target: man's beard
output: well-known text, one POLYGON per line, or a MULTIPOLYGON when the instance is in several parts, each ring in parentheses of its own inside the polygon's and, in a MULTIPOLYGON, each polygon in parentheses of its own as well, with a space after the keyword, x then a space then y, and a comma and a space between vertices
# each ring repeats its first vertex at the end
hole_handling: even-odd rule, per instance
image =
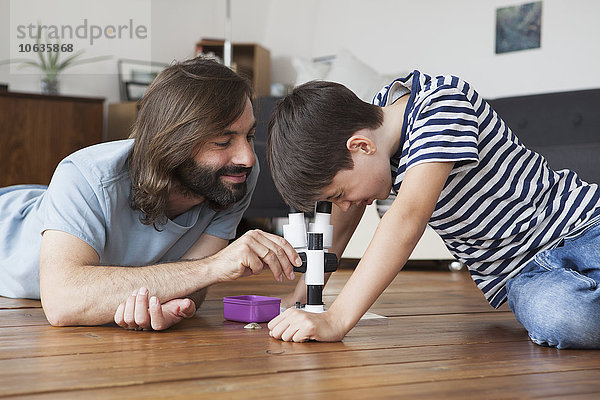
POLYGON ((207 166, 201 165, 192 159, 188 159, 175 170, 175 177, 179 184, 178 189, 183 191, 184 195, 189 196, 202 196, 209 207, 215 210, 222 210, 227 208, 239 201, 245 196, 247 189, 246 181, 238 183, 232 183, 226 184, 221 180, 221 176, 244 173, 250 174, 252 167, 241 167, 233 165, 228 165, 216 170, 207 166))

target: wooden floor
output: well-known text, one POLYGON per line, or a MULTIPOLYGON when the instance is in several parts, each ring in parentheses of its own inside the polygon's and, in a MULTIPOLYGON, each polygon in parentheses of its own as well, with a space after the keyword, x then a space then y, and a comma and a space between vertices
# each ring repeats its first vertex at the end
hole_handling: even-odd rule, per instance
MULTIPOLYGON (((389 318, 361 321, 341 343, 286 343, 269 338, 267 329, 248 331, 243 324, 223 320, 221 297, 242 294, 278 295, 289 291, 289 286, 274 283, 267 274, 212 288, 208 299, 194 318, 164 332, 127 331, 115 326, 54 328, 49 326, 37 301, 0 298, 0 397, 48 399, 223 398, 337 399, 424 398, 445 399, 600 398, 600 351, 558 350, 536 346, 528 340, 526 332, 504 305, 498 312, 490 308, 465 272, 408 270, 402 272, 370 311, 389 318)), ((335 273, 324 298, 329 305, 350 275, 350 269, 335 273)))

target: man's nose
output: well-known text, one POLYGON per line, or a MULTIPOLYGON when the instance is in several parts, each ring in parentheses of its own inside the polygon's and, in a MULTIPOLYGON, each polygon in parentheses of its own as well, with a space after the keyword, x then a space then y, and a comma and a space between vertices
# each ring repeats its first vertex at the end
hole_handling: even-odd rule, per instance
POLYGON ((236 148, 232 158, 233 164, 247 167, 251 167, 255 165, 256 159, 253 147, 250 142, 244 141, 245 142, 236 148))

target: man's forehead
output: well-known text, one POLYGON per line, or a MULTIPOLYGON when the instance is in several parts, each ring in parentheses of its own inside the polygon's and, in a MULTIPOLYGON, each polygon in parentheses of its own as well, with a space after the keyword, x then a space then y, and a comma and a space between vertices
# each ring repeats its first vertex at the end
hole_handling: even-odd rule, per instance
POLYGON ((245 135, 246 134, 255 128, 257 124, 256 120, 253 116, 249 121, 241 123, 238 122, 239 120, 235 122, 224 130, 220 135, 230 135, 241 134, 245 135))
POLYGON ((237 133, 243 132, 244 133, 252 129, 256 126, 256 121, 253 110, 252 103, 249 99, 246 99, 246 103, 245 108, 242 114, 229 126, 225 129, 225 133, 229 131, 232 133, 236 132, 237 133))

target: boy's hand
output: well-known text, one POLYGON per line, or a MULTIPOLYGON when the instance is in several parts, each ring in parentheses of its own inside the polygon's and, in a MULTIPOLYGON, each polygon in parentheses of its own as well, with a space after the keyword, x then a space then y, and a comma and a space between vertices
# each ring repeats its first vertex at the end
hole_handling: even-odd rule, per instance
POLYGON ((113 320, 120 326, 126 329, 135 330, 164 330, 174 325, 185 318, 190 318, 196 313, 196 306, 192 300, 179 298, 171 300, 161 305, 156 297, 148 298, 148 289, 142 288, 138 291, 134 292, 122 303, 118 306, 113 320))
POLYGON ((295 292, 291 292, 286 295, 281 296, 281 302, 280 307, 284 309, 287 309, 295 306, 296 302, 305 303, 305 298, 306 296, 298 298, 295 292))
POLYGON ((341 341, 346 333, 340 325, 339 321, 336 321, 333 315, 327 312, 321 313, 311 313, 296 309, 288 309, 268 323, 269 333, 271 337, 285 341, 303 342, 309 340, 313 340, 327 342, 341 341))

